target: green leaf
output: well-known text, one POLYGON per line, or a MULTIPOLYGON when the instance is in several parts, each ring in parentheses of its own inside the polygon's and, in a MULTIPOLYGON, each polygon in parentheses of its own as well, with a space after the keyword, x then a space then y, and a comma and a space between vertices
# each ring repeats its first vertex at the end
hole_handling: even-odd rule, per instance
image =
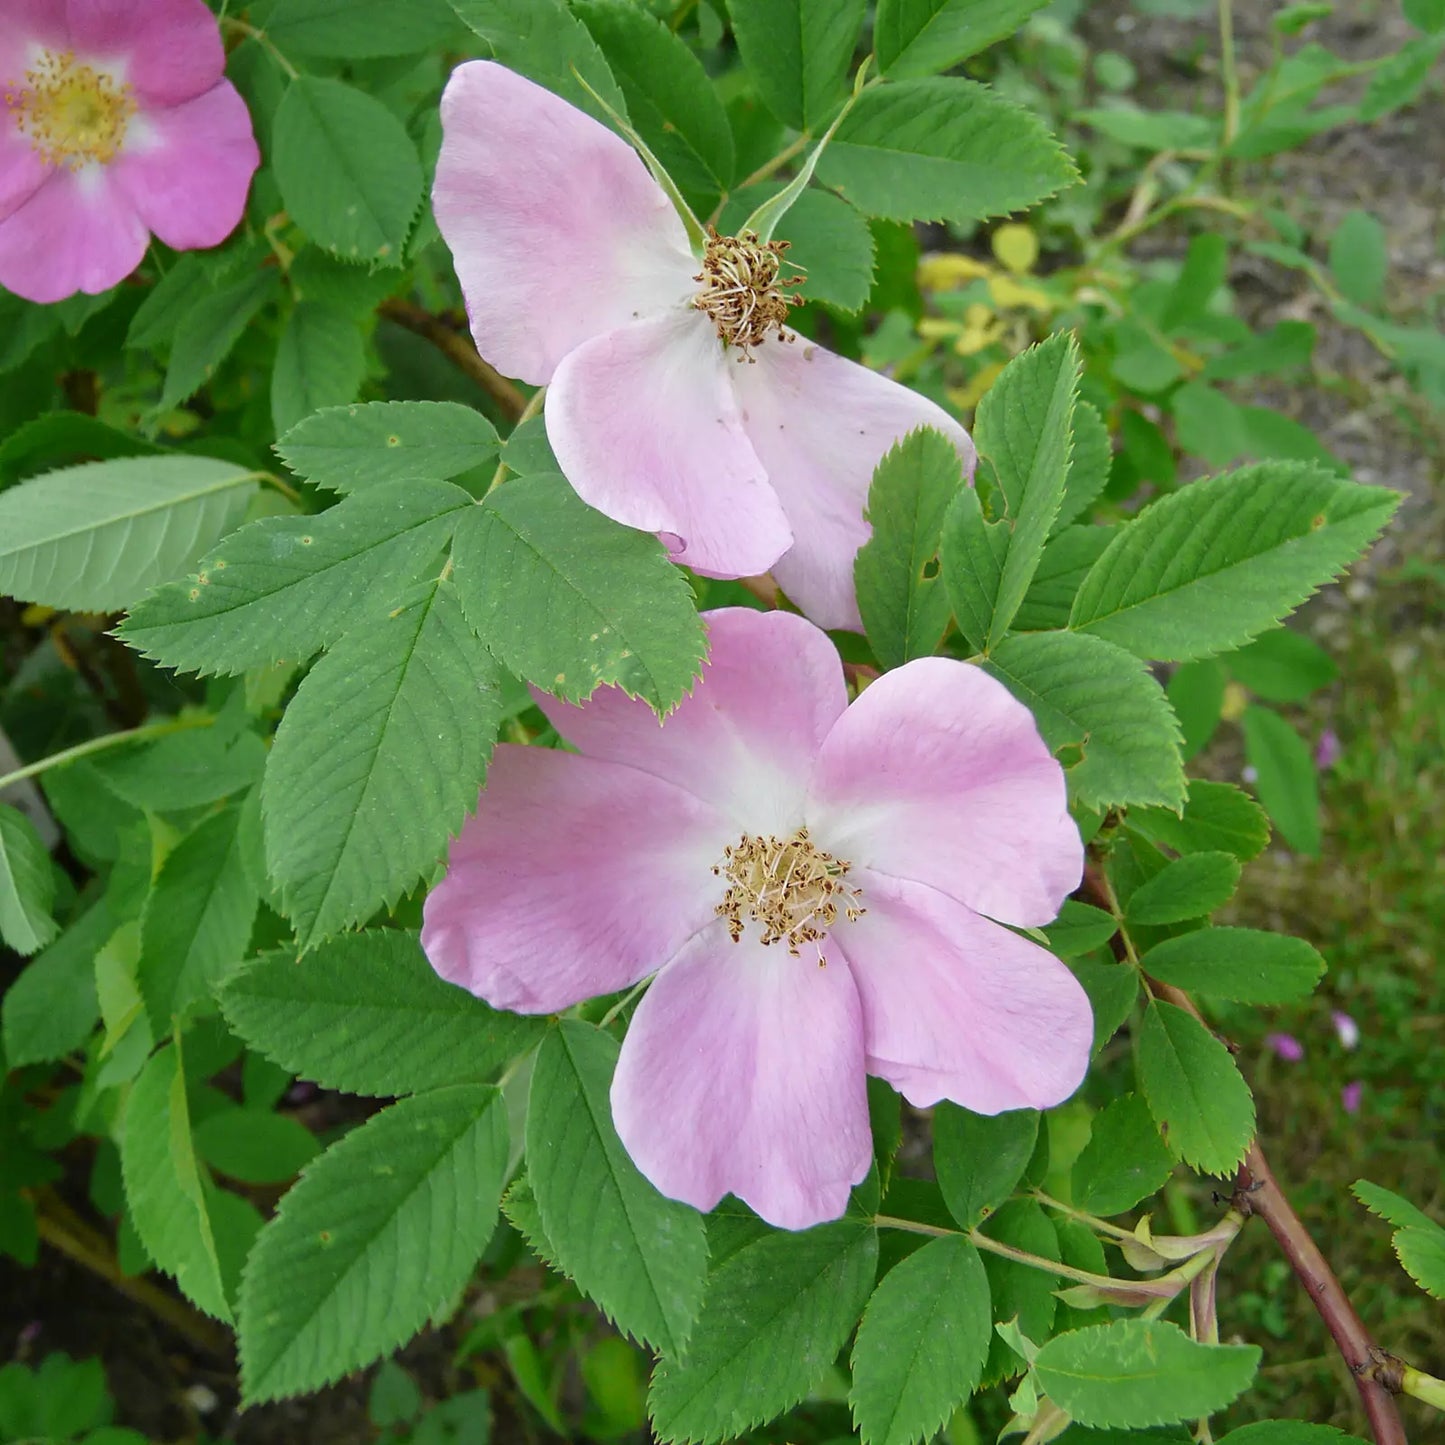
POLYGON ((401 8, 392 0, 289 0, 279 0, 265 25, 265 35, 284 55, 294 53, 349 59, 363 59, 412 54, 442 48, 456 29, 456 19, 445 0, 409 0, 401 8))
POLYGON ((303 75, 292 81, 277 111, 271 160, 289 216, 311 239, 347 260, 394 265, 402 263, 406 239, 423 197, 424 172, 415 146, 403 125, 381 101, 339 80, 303 75))
POLYGON ((1131 1092, 1115 1099, 1094 1117, 1089 1141, 1074 1163, 1072 1174, 1072 1201, 1077 1208, 1099 1216, 1120 1215, 1162 1188, 1174 1170, 1174 1158, 1162 1141, 1147 1104, 1131 1092))
POLYGON ((1005 635, 1028 589, 1059 508, 1070 468, 1072 437, 1071 422, 1080 374, 1078 345, 1073 333, 1062 331, 1011 360, 979 404, 974 435, 980 454, 993 463, 1007 528, 996 597, 987 635, 988 646, 993 646, 1005 635))
POLYGON ((1402 0, 1402 7, 1406 18, 1417 28, 1429 34, 1438 33, 1445 29, 1445 0, 1402 0))
POLYGON ((118 634, 143 654, 178 670, 234 675, 250 668, 304 659, 364 621, 383 617, 431 560, 437 559, 459 519, 475 506, 472 498, 460 488, 447 482, 413 481, 374 486, 317 516, 269 517, 246 526, 200 561, 196 574, 160 589, 133 608, 118 634))
POLYGON ((462 521, 453 546, 456 584, 468 621, 510 671, 567 701, 580 701, 603 684, 616 684, 665 715, 690 690, 705 652, 705 638, 686 582, 655 537, 619 526, 584 504, 560 474, 521 477, 494 492, 462 521))
POLYGON ((202 1119, 195 1128, 195 1148, 203 1160, 214 1170, 242 1182, 253 1184, 286 1183, 320 1152, 315 1136, 296 1118, 259 1109, 226 1107, 202 1119))
POLYGON ((875 239, 862 213, 833 193, 814 188, 804 191, 789 209, 783 231, 792 245, 786 257, 788 265, 797 267, 807 276, 800 290, 807 301, 819 302, 853 314, 864 307, 874 284, 875 239))
POLYGON ((1170 1003, 1151 1001, 1138 1037, 1137 1069, 1140 1087, 1171 1151, 1204 1174, 1227 1175, 1238 1165, 1253 1135, 1255 1120, 1254 1100, 1227 1048, 1188 1013, 1170 1003))
POLYGON ((1020 30, 1025 20, 1047 0, 879 0, 874 30, 874 41, 881 71, 892 80, 933 74, 947 69, 1020 30))
POLYGON ((1307 744, 1286 720, 1267 708, 1250 706, 1242 716, 1246 761, 1255 771, 1255 791, 1286 842, 1297 852, 1316 857, 1322 847, 1318 775, 1307 744))
POLYGON ((449 479, 493 460, 499 451, 498 437, 490 422, 479 412, 457 403, 429 401, 391 401, 333 407, 317 412, 283 435, 274 448, 290 468, 316 485, 347 493, 415 478, 449 479))
POLYGON ((905 1445, 931 1437, 971 1394, 979 1382, 992 1335, 988 1280, 976 1249, 965 1237, 936 1238, 893 1268, 874 1292, 863 1315, 852 1354, 851 1407, 865 1445, 905 1445))
POLYGON ((1252 451, 1247 433, 1244 409, 1208 383, 1196 380, 1181 385, 1170 398, 1170 407, 1174 415, 1176 441, 1182 451, 1198 457, 1214 468, 1226 466, 1252 451))
POLYGON ((167 346, 172 342, 182 322, 212 291, 219 277, 230 274, 231 264, 239 264, 246 252, 237 253, 189 252, 179 255, 151 287, 130 321, 124 344, 127 349, 148 349, 167 346))
POLYGON ((1118 925, 1113 916, 1102 910, 1069 898, 1064 903, 1058 919, 1044 929, 1050 950, 1062 958, 1078 957, 1092 952, 1110 940, 1117 931, 1118 925))
POLYGON ((320 408, 342 405, 352 400, 366 375, 365 350, 357 318, 325 302, 300 301, 293 307, 282 332, 271 382, 271 406, 274 429, 281 434, 320 408))
POLYGON ((1202 917, 1212 912, 1232 897, 1241 875, 1240 863, 1228 852, 1202 851, 1189 854, 1172 862, 1160 872, 1140 885, 1129 900, 1127 914, 1130 925, 1166 925, 1202 917))
MULTIPOLYGON (((1326 969, 1325 961, 1314 947, 1302 939, 1271 932, 1239 927, 1220 927, 1202 929, 1162 941, 1146 953, 1141 965, 1146 973, 1185 990, 1251 1004, 1277 1004, 1304 999, 1315 989, 1326 969)), ((1217 856, 1197 853, 1193 858, 1217 856)))
POLYGON ((734 171, 734 142, 726 111, 702 65, 690 48, 668 27, 624 0, 582 0, 572 8, 601 50, 626 99, 626 113, 647 146, 683 191, 715 195, 731 184, 734 171))
POLYGON ((1178 807, 1185 797, 1185 782, 1179 751, 1179 728, 1162 690, 1143 663, 1120 649, 1086 634, 1051 632, 1007 637, 983 664, 1030 708, 1050 749, 1079 747, 1083 758, 1067 770, 1073 794, 1087 807, 1098 808, 1134 803, 1178 807))
POLYGON ((1085 1425, 1143 1427, 1205 1416, 1230 1404, 1253 1382, 1262 1352, 1257 1346, 1198 1344, 1171 1323, 1132 1319, 1092 1326, 1056 1338, 1043 1346, 1034 1363, 1040 1386, 1057 1406, 1085 1425))
POLYGON ((506 1061, 534 1045, 544 1028, 543 1020, 496 1012, 463 989, 442 980, 426 961, 415 933, 380 929, 335 937, 298 960, 295 949, 274 951, 251 961, 225 979, 218 994, 226 1018, 235 1034, 289 1072, 331 1089, 371 1096, 390 1096, 452 1084, 484 1082, 506 1061))
POLYGON ((1336 679, 1339 670, 1330 655, 1317 643, 1302 633, 1288 629, 1281 629, 1264 634, 1226 659, 1228 669, 1235 679, 1257 696, 1271 702, 1285 703, 1302 701, 1336 679))
POLYGON ((1049 631, 1066 629, 1076 595, 1087 574, 1123 524, 1070 526, 1056 531, 1046 544, 1027 593, 1012 622, 1017 631, 1049 631))
POLYGON ((854 564, 859 606, 874 652, 886 669, 935 652, 949 623, 950 601, 938 573, 937 556, 945 512, 963 483, 961 461, 953 443, 938 431, 924 427, 911 432, 888 451, 874 471, 865 514, 873 533, 858 553, 854 564))
POLYGON ((611 1036, 580 1020, 564 1019, 544 1039, 533 1070, 527 1125, 527 1167, 545 1233, 558 1266, 626 1333, 673 1356, 682 1356, 701 1305, 707 1269, 707 1243, 701 1215, 691 1207, 663 1197, 640 1173, 625 1151, 613 1125, 609 1092, 619 1046, 611 1036))
POLYGON ((1159 845, 1181 854, 1221 849, 1246 863, 1264 851, 1269 839, 1269 823, 1262 809, 1235 785, 1192 779, 1181 816, 1160 808, 1131 808, 1127 819, 1130 830, 1159 845))
POLYGON ((437 861, 477 800, 501 714, 501 696, 492 660, 468 629, 453 588, 442 582, 377 625, 344 638, 311 670, 281 722, 262 787, 267 862, 303 950, 393 902, 437 861))
POLYGON ((1402 1266, 1419 1287, 1436 1299, 1445 1299, 1445 1231, 1437 1226, 1429 1230, 1409 1228, 1398 1231, 1394 1237, 1394 1248, 1402 1266))
POLYGON ((1222 719, 1228 676, 1222 663, 1217 658, 1206 658, 1178 665, 1169 680, 1166 693, 1183 729, 1183 753, 1186 761, 1195 756, 1210 742, 1222 719))
POLYGON ((104 902, 93 905, 62 932, 56 940, 27 964, 3 996, 3 1049, 8 1068, 17 1069, 33 1063, 57 1060, 80 1047, 91 1034, 99 1016, 93 960, 117 924, 104 902))
POLYGON ((122 1170, 129 1215, 149 1256, 162 1269, 173 1276, 187 1296, 202 1310, 228 1323, 232 1315, 224 1292, 209 1213, 192 1143, 185 1082, 179 1047, 167 1044, 150 1059, 131 1088, 126 1105, 121 1146, 122 1170))
POLYGON ((260 898, 243 862, 242 808, 232 806, 205 819, 170 852, 154 882, 143 912, 138 982, 157 1038, 169 1031, 172 1017, 185 1014, 197 1002, 208 1000, 216 983, 243 958, 260 898))
POLYGON ((626 118, 627 102, 598 46, 581 21, 572 15, 562 0, 450 0, 457 16, 488 44, 495 59, 589 113, 606 126, 613 126, 605 106, 626 118), (606 103, 600 106, 587 87, 606 103))
POLYGON ((1366 1445, 1359 1437, 1345 1434, 1336 1427, 1293 1420, 1259 1421, 1233 1430, 1218 1440, 1217 1445, 1366 1445))
POLYGON ((0 936, 8 946, 21 955, 34 954, 57 936, 59 929, 52 915, 55 890, 55 872, 44 842, 27 816, 8 804, 0 803, 0 936))
POLYGON ((1268 462, 1193 484, 1154 502, 1114 540, 1086 579, 1075 603, 1071 626, 1108 639, 1145 658, 1183 660, 1233 649, 1272 626, 1356 558, 1386 523, 1399 502, 1398 494, 1344 481, 1308 463, 1268 462))
POLYGON ((898 220, 976 221, 1024 209, 1075 183, 1076 171, 1065 153, 1038 118, 982 85, 958 78, 907 80, 864 91, 819 161, 817 177, 869 216, 898 220))
MULTIPOLYGON (((1041 1340, 1051 1332, 1059 1303, 1054 1293, 1060 1282, 1035 1266, 1027 1266, 986 1251, 983 1262, 989 1280, 993 1318, 996 1323, 1016 1322, 1024 1337, 1041 1340)), ((992 1238, 1042 1258, 1056 1260, 1060 1258, 1058 1235, 1051 1220, 1033 1199, 1014 1199, 1003 1204, 985 1226, 985 1232, 992 1238)), ((990 1341, 983 1383, 988 1384, 1023 1373, 1025 1361, 997 1330, 990 1341)))
POLYGON ((1129 103, 1105 108, 1084 109, 1078 112, 1077 119, 1100 133, 1127 146, 1154 151, 1212 149, 1218 141, 1218 121, 1190 112, 1144 110, 1129 103))
POLYGON ((1010 535, 1005 522, 988 522, 984 517, 978 491, 968 485, 958 492, 945 516, 940 541, 940 569, 960 632, 976 651, 984 651, 996 607, 1003 568, 1010 545, 1010 535))
POLYGON ((1377 305, 1382 297, 1389 267, 1388 246, 1384 228, 1374 216, 1364 210, 1354 209, 1344 215, 1330 239, 1328 258, 1330 271, 1339 290, 1347 299, 1358 305, 1367 307, 1377 305))
POLYGON ((210 380, 257 314, 279 292, 280 282, 276 270, 255 268, 234 281, 217 287, 184 313, 177 325, 171 347, 170 360, 158 407, 164 413, 180 405, 210 380))
POLYGON ((1107 426, 1096 407, 1090 402, 1080 400, 1075 403, 1071 418, 1072 449, 1064 492, 1052 529, 1056 534, 1085 512, 1103 491, 1109 480, 1113 461, 1113 449, 1107 426))
POLYGON ((106 612, 131 606, 150 589, 187 569, 204 550, 239 523, 255 491, 255 473, 201 456, 136 457, 85 464, 46 474, 0 492, 0 593, 50 607, 106 612))
POLYGON ((739 52, 767 107, 784 123, 797 129, 820 130, 844 98, 845 82, 864 17, 866 0, 728 0, 728 10, 739 52))
POLYGON ((71 411, 45 413, 17 428, 0 444, 0 484, 76 462, 163 455, 164 449, 83 413, 71 411))
POLYGON ((853 1218, 796 1233, 769 1231, 747 1242, 716 1264, 709 1277, 702 1311, 693 1329, 685 1360, 663 1357, 654 1373, 648 1403, 654 1431, 663 1442, 717 1442, 739 1435, 793 1407, 811 1391, 833 1363, 851 1331, 872 1288, 877 1257, 877 1231, 853 1218))
POLYGON ((934 1160, 938 1182, 950 1212, 963 1230, 975 1227, 1012 1194, 1034 1151, 1040 1119, 1036 1110, 1015 1110, 992 1116, 978 1115, 946 1101, 937 1106, 934 1116, 934 1160))
POLYGON ((247 1262, 240 1298, 239 1337, 243 1397, 248 1404, 314 1390, 400 1345, 451 1301, 468 1280, 495 1226, 508 1149, 505 1105, 497 1089, 458 1084, 400 1101, 354 1129, 310 1165, 265 1226, 247 1262))
POLYGON ((1352 1192, 1369 1210, 1398 1228, 1412 1228, 1426 1230, 1441 1227, 1429 1216, 1398 1194, 1361 1178, 1352 1187, 1352 1192))
POLYGON ((224 727, 215 725, 185 729, 146 744, 121 747, 94 758, 89 765, 106 789, 141 811, 168 813, 202 807, 242 791, 261 779, 267 751, 259 736, 248 731, 231 738, 224 727))
POLYGON ((1204 232, 1191 238, 1182 268, 1159 313, 1158 324, 1168 335, 1186 328, 1208 314, 1210 300, 1228 278, 1228 246, 1225 237, 1217 232, 1204 232))

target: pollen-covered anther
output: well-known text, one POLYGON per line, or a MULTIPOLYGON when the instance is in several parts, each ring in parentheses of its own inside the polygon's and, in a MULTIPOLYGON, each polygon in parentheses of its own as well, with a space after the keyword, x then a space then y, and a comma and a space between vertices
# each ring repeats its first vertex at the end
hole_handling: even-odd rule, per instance
POLYGON ((863 915, 858 887, 845 882, 852 864, 816 847, 804 826, 785 839, 744 833, 737 844, 728 846, 713 873, 726 879, 729 886, 715 912, 725 919, 733 942, 740 941, 749 920, 759 923, 763 945, 785 942, 789 953, 796 956, 805 942, 819 945, 840 917, 852 922, 863 915))
POLYGON ((783 241, 761 242, 755 233, 746 230, 735 237, 720 236, 710 227, 701 270, 694 278, 702 287, 692 303, 709 317, 724 344, 738 349, 738 361, 755 361, 751 353, 774 328, 785 341, 794 337, 785 329, 789 308, 802 302, 800 294, 787 295, 784 288, 801 284, 806 278, 801 274, 781 276, 782 258, 790 243, 783 241))
POLYGON ((130 87, 104 71, 78 61, 73 52, 46 50, 18 85, 6 86, 3 103, 20 130, 46 164, 77 171, 90 162, 109 163, 119 152, 136 105, 130 87))

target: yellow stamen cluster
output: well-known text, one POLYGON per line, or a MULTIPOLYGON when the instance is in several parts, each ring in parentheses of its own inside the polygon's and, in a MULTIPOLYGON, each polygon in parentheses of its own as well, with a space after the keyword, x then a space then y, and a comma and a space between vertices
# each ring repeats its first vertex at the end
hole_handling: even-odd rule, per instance
POLYGON ((5 85, 4 104, 18 127, 47 164, 78 170, 90 162, 108 163, 116 157, 136 108, 130 85, 119 83, 114 77, 78 61, 71 51, 45 51, 36 65, 25 74, 23 83, 5 85))
POLYGON ((694 278, 702 287, 692 303, 709 317, 724 344, 738 349, 738 361, 755 361, 751 353, 774 328, 787 341, 793 337, 785 328, 789 308, 802 302, 802 296, 785 294, 782 288, 802 283, 804 275, 780 276, 782 257, 790 244, 785 241, 760 242, 756 234, 747 230, 735 237, 723 237, 710 227, 701 270, 694 278))
MULTIPOLYGON (((729 885, 716 913, 725 919, 733 942, 740 942, 748 919, 761 925, 763 945, 786 942, 789 954, 797 956, 803 943, 819 944, 840 916, 852 922, 863 915, 858 888, 844 881, 852 864, 816 847, 804 826, 784 841, 774 836, 758 837, 744 833, 737 844, 725 848, 723 861, 712 871, 727 880, 729 885)), ((819 965, 824 962, 819 946, 819 965)))

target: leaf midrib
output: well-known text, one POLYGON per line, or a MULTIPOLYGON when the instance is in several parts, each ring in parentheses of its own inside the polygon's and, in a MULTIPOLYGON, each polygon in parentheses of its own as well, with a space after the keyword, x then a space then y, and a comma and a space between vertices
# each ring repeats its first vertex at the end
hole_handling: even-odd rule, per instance
POLYGON ((27 542, 16 548, 0 551, 0 561, 23 557, 28 552, 59 544, 77 537, 97 533, 110 526, 128 524, 157 512, 172 510, 239 485, 256 482, 262 474, 255 472, 243 472, 222 478, 212 485, 186 493, 162 499, 133 511, 116 514, 27 542))

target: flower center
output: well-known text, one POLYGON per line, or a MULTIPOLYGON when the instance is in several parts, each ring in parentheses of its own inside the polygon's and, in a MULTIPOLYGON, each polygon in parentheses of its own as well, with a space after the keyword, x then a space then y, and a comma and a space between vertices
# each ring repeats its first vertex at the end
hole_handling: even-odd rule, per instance
POLYGON ((5 86, 4 105, 45 163, 77 170, 92 161, 104 164, 114 159, 123 141, 129 121, 136 109, 130 86, 118 82, 113 76, 77 61, 72 51, 43 51, 37 64, 26 73, 22 84, 5 86))
POLYGON ((694 277, 702 286, 692 303, 710 318, 722 343, 739 349, 739 361, 754 362, 751 352, 774 328, 786 341, 794 338, 785 328, 789 307, 801 303, 801 296, 785 294, 781 288, 801 284, 804 275, 780 276, 782 256, 789 246, 787 241, 760 242, 755 233, 746 230, 736 237, 719 236, 710 226, 700 274, 694 277))
POLYGON ((714 874, 726 878, 729 886, 715 912, 725 918, 733 942, 740 942, 747 920, 755 920, 761 927, 763 945, 786 941, 789 953, 796 956, 802 943, 820 943, 840 915, 852 922, 863 915, 858 888, 844 881, 852 864, 814 846, 805 826, 785 840, 742 834, 738 843, 725 848, 723 861, 712 869, 714 874))

